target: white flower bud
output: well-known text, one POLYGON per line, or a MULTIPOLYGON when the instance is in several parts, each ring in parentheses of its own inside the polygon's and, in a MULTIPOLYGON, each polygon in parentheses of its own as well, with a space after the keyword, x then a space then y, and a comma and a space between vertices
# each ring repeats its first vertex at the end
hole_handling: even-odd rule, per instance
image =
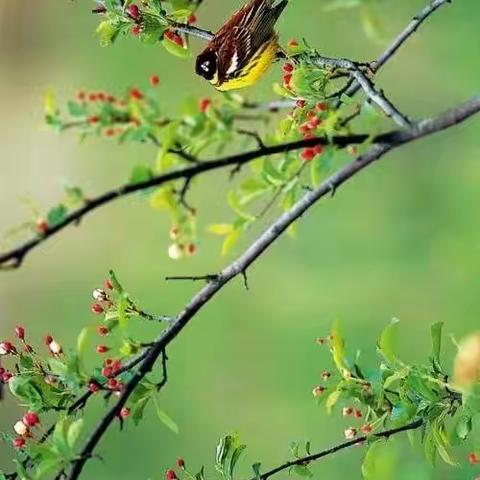
POLYGON ((51 340, 53 341, 49 344, 49 348, 52 353, 56 355, 61 354, 62 352, 62 348, 60 344, 54 340, 51 340))
POLYGON ((107 300, 107 295, 105 291, 101 289, 95 289, 92 293, 93 298, 97 301, 102 302, 107 300))
POLYGON ((26 436, 28 433, 28 427, 21 421, 17 421, 19 422, 16 422, 13 428, 16 433, 21 436, 26 436))
POLYGON ((348 440, 351 440, 355 438, 357 434, 357 430, 355 428, 351 427, 344 431, 345 438, 348 440))
POLYGON ((172 244, 169 248, 168 250, 168 254, 171 259, 176 260, 180 259, 183 255, 183 251, 180 247, 180 246, 176 244, 172 244))
POLYGON ((6 355, 10 352, 9 351, 7 348, 5 343, 3 342, 1 343, 0 344, 0 355, 6 355))

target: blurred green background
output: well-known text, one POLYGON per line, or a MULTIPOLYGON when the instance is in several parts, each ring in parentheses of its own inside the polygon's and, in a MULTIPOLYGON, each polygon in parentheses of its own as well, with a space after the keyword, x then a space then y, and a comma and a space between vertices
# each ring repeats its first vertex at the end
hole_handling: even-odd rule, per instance
MULTIPOLYGON (((310 391, 319 381, 319 373, 330 366, 327 353, 314 344, 314 337, 326 335, 333 320, 340 319, 351 348, 364 348, 366 361, 373 361, 377 334, 394 315, 403 321, 401 354, 412 361, 429 355, 428 324, 443 319, 447 331, 459 337, 478 327, 480 308, 480 232, 477 225, 480 205, 480 134, 478 120, 399 150, 340 189, 334 200, 325 200, 300 221, 298 239, 282 238, 249 273, 251 290, 246 292, 239 281, 229 286, 200 313, 169 349, 170 380, 160 402, 181 427, 177 436, 161 425, 151 411, 138 429, 129 424, 122 435, 113 427, 97 451, 106 461, 91 461, 83 477, 90 480, 160 479, 179 455, 194 469, 205 463, 211 475, 215 442, 224 433, 237 429, 248 446, 247 459, 270 467, 286 459, 291 439, 311 439, 314 450, 340 442, 347 424, 337 411, 330 419, 314 402, 310 391)), ((58 136, 43 125, 42 95, 51 86, 63 101, 80 88, 121 92, 130 85, 146 86, 150 73, 160 74, 165 106, 173 112, 178 98, 188 94, 217 96, 210 87, 192 74, 192 64, 169 56, 161 47, 146 46, 125 38, 110 48, 101 48, 93 34, 97 21, 90 13, 91 2, 84 0, 0 0, 0 232, 20 223, 29 215, 21 198, 31 198, 45 211, 59 199, 65 180, 83 186, 87 193, 95 194, 123 182, 135 161, 154 159, 155 152, 149 146, 121 146, 98 139, 80 145, 73 134, 58 136)), ((126 198, 94 213, 77 228, 70 228, 31 254, 21 270, 0 275, 0 337, 11 337, 14 325, 22 324, 37 345, 45 333, 51 333, 66 345, 73 343, 82 326, 95 324, 89 309, 92 288, 99 286, 111 266, 131 292, 149 311, 167 314, 178 312, 199 285, 163 282, 164 275, 214 272, 229 261, 219 256, 219 240, 204 232, 207 224, 228 219, 225 172, 206 177, 194 187, 191 197, 200 214, 201 241, 197 257, 177 263, 167 258, 169 219, 151 210, 141 197, 126 198)), ((436 113, 477 93, 480 74, 480 1, 464 0, 443 8, 407 44, 378 79, 399 108, 415 118, 436 113)), ((305 37, 325 54, 371 60, 385 45, 367 38, 357 9, 324 12, 322 0, 293 0, 279 24, 282 38, 305 37)), ((397 459, 385 473, 383 479, 467 479, 480 474, 459 455, 462 467, 430 469, 419 454, 411 452, 405 439, 392 442, 392 453, 397 459)), ((376 10, 386 40, 394 37, 427 0, 384 0, 376 10)), ((316 478, 360 478, 362 447, 339 454, 315 466, 316 478)), ((203 27, 215 29, 242 1, 206 0, 198 16, 203 27)), ((0 430, 9 430, 20 412, 9 399, 0 405, 0 430)), ((271 81, 265 80, 249 93, 252 98, 271 98, 271 81)), ((0 446, 0 466, 9 470, 12 451, 0 446)), ((103 410, 100 399, 87 416, 93 422, 103 410)), ((280 75, 278 66, 270 73, 270 80, 280 75)), ((250 241, 246 237, 235 253, 250 241)))

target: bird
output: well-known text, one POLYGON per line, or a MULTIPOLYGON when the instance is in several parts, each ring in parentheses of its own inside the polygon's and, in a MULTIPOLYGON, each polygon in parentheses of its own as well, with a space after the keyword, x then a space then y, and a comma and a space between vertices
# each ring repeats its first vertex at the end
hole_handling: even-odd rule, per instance
POLYGON ((198 56, 196 60, 196 73, 208 81, 219 91, 228 91, 248 87, 256 83, 268 70, 282 52, 278 42, 278 35, 274 28, 277 21, 288 4, 288 0, 282 0, 278 2, 274 0, 250 0, 227 21, 214 36, 207 46, 198 56))

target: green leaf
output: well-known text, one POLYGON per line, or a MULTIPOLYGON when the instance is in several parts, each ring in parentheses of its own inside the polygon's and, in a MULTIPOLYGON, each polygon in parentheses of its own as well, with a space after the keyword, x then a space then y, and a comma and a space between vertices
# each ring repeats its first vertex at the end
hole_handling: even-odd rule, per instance
POLYGON ((455 428, 455 432, 458 437, 462 440, 466 440, 472 429, 472 417, 464 412, 459 418, 455 428))
POLYGON ((47 216, 47 221, 50 228, 54 227, 62 223, 67 215, 68 213, 68 209, 63 204, 59 204, 51 209, 48 213, 47 216))
POLYGON ((217 445, 216 450, 216 468, 222 473, 224 473, 224 467, 225 461, 229 453, 231 446, 233 442, 233 437, 230 435, 225 435, 220 441, 217 445))
POLYGON ((65 377, 67 375, 68 371, 68 366, 63 362, 55 358, 50 358, 48 361, 49 366, 51 373, 52 373, 61 377, 65 377))
POLYGON ((151 179, 154 175, 152 169, 147 165, 138 164, 134 166, 130 176, 129 183, 132 184, 136 184, 145 182, 151 179))
POLYGON ((208 232, 213 233, 213 234, 223 236, 232 233, 233 229, 233 225, 231 224, 213 224, 209 226, 208 227, 208 232))
POLYGON ((396 359, 395 348, 396 332, 397 334, 399 319, 394 318, 391 322, 383 331, 380 338, 379 343, 379 349, 385 359, 391 363, 394 363, 396 359))
POLYGON ((52 442, 53 446, 56 450, 62 457, 66 459, 70 459, 73 455, 73 450, 69 444, 67 440, 68 424, 66 418, 60 418, 55 425, 54 431, 52 435, 52 442))
POLYGON ((8 383, 11 393, 19 399, 27 403, 35 409, 41 407, 43 402, 40 391, 33 381, 27 376, 15 375, 11 379, 8 383))
POLYGON ((261 463, 258 462, 252 465, 252 469, 255 475, 255 479, 258 480, 262 479, 261 478, 261 463))
POLYGON ((244 210, 241 204, 240 197, 235 191, 232 190, 228 192, 227 199, 229 205, 234 212, 240 217, 246 220, 251 221, 255 220, 255 216, 252 215, 244 210))
POLYGON ((389 478, 393 478, 397 469, 395 463, 396 456, 395 453, 395 446, 383 440, 373 440, 364 458, 362 465, 362 475, 367 480, 384 480, 389 478))
POLYGON ((96 29, 96 33, 100 40, 100 44, 103 46, 108 46, 112 44, 116 37, 118 33, 117 29, 108 21, 102 21, 96 29))
POLYGON ((339 324, 340 323, 336 322, 333 327, 331 334, 332 338, 331 345, 332 353, 335 364, 340 373, 344 376, 349 370, 347 366, 345 353, 344 340, 340 330, 339 324))
POLYGON ((185 49, 185 48, 167 39, 163 39, 161 43, 168 52, 173 55, 179 58, 183 59, 187 59, 191 58, 192 55, 189 49, 185 49))
POLYGON ((81 331, 77 338, 77 353, 80 358, 82 357, 86 350, 89 335, 90 331, 90 328, 86 327, 84 327, 81 331))
POLYGON ((302 477, 306 477, 309 478, 313 477, 313 475, 307 465, 295 465, 293 468, 293 472, 298 475, 302 477))
POLYGON ((334 407, 337 403, 342 395, 342 391, 340 390, 336 390, 329 394, 329 395, 326 401, 326 408, 329 415, 331 414, 334 407))
POLYGON ((384 382, 383 387, 385 390, 387 389, 396 382, 405 379, 408 375, 410 371, 410 367, 405 367, 395 372, 391 375, 386 378, 384 382))
POLYGON ((160 421, 168 428, 174 433, 177 434, 179 433, 179 429, 177 424, 176 423, 165 411, 161 409, 155 397, 154 399, 156 413, 160 421))
POLYGON ((241 235, 241 230, 237 229, 232 231, 229 235, 227 235, 222 245, 222 254, 223 256, 227 255, 230 251, 236 244, 241 235))
POLYGON ((77 419, 76 421, 72 422, 68 429, 67 437, 67 441, 70 447, 73 449, 79 438, 81 434, 84 424, 84 420, 82 419, 77 419))
POLYGON ((440 365, 440 361, 441 345, 442 336, 443 322, 439 322, 432 324, 431 329, 432 348, 433 352, 433 358, 437 365, 440 365))
POLYGON ((376 462, 378 454, 382 447, 382 443, 378 440, 373 442, 369 447, 364 457, 361 468, 362 475, 366 480, 370 479, 375 478, 375 472, 376 462))
POLYGON ((230 478, 233 478, 234 469, 237 462, 243 452, 246 448, 246 445, 240 445, 236 447, 231 456, 229 467, 229 472, 230 478))
POLYGON ((36 467, 34 474, 34 480, 44 480, 46 477, 50 479, 49 475, 56 471, 62 463, 62 460, 59 458, 54 458, 51 457, 40 460, 36 467))

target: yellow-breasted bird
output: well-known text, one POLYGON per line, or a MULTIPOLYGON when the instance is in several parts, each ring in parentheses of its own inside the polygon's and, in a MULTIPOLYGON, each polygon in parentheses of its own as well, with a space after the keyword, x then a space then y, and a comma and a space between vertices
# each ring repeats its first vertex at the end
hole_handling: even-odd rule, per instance
POLYGON ((196 59, 196 73, 206 79, 220 91, 224 91, 243 88, 255 84, 274 62, 281 50, 278 43, 278 34, 274 31, 274 26, 287 4, 289 0, 281 0, 275 4, 274 0, 252 0, 234 14, 215 35, 203 52, 196 59))

